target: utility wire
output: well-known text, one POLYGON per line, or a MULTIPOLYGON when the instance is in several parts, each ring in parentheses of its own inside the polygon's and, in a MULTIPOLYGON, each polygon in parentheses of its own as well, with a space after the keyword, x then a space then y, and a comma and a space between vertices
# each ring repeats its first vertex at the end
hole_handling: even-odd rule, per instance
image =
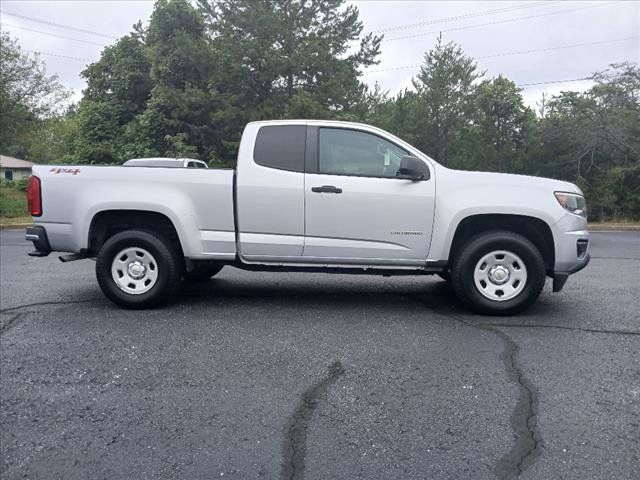
POLYGON ((3 11, 3 14, 22 19, 34 22, 56 27, 75 31, 88 34, 102 37, 110 39, 117 39, 117 37, 94 31, 80 28, 69 25, 52 22, 11 12, 3 11))
POLYGON ((2 22, 0 25, 7 27, 16 28, 28 31, 30 31, 51 36, 65 39, 75 41, 82 43, 90 44, 100 46, 107 46, 104 44, 91 41, 79 39, 52 33, 26 27, 18 26, 2 22))
POLYGON ((620 2, 610 2, 602 4, 594 5, 554 11, 541 14, 531 15, 527 16, 500 20, 478 24, 455 27, 434 31, 419 33, 397 37, 394 37, 381 40, 384 42, 388 42, 414 38, 448 32, 495 25, 527 20, 576 11, 600 7, 614 4, 620 2))
MULTIPOLYGON (((618 42, 631 40, 640 38, 640 36, 636 35, 622 38, 581 43, 551 47, 518 51, 512 51, 488 55, 476 57, 474 57, 475 60, 516 55, 521 55, 525 54, 573 48, 618 42)), ((364 72, 365 75, 373 73, 407 69, 420 67, 420 64, 412 64, 410 65, 405 65, 392 67, 364 72)))
POLYGON ((544 81, 527 83, 515 84, 520 87, 531 86, 551 84, 562 83, 566 83, 578 81, 593 80, 592 76, 587 77, 577 78, 573 79, 555 80, 544 81))
POLYGON ((561 2, 557 1, 552 2, 537 2, 517 5, 512 7, 503 7, 498 9, 477 11, 459 15, 424 21, 408 24, 402 24, 383 28, 371 31, 373 33, 382 33, 386 32, 411 29, 434 24, 451 22, 489 15, 511 12, 512 11, 533 8, 551 6, 561 2))
POLYGON ((47 52, 45 52, 37 50, 23 49, 25 51, 38 54, 68 59, 80 61, 85 61, 90 62, 94 60, 87 58, 70 56, 59 54, 47 52))

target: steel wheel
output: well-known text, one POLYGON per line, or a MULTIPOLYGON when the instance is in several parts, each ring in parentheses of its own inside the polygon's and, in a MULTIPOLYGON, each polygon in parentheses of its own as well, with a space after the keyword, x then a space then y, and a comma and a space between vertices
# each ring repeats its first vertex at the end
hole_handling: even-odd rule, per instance
POLYGON ((158 267, 155 258, 145 249, 138 247, 131 247, 121 250, 113 259, 111 270, 114 281, 119 288, 129 294, 138 295, 142 294, 150 290, 156 284, 158 277, 158 267))
POLYGON ((527 270, 525 264, 517 254, 507 250, 495 250, 483 256, 477 263, 474 270, 474 282, 477 289, 484 297, 494 301, 505 301, 516 297, 522 292, 526 284, 527 278, 527 270))

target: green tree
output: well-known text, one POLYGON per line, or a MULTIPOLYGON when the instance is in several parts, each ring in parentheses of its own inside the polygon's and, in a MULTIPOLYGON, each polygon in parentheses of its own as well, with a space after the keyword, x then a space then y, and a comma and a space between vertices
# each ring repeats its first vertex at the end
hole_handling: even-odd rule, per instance
POLYGON ((456 159, 450 154, 456 150, 461 140, 461 135, 468 122, 474 107, 473 100, 474 82, 483 75, 479 72, 473 59, 465 55, 461 47, 453 43, 443 44, 441 34, 435 46, 425 54, 424 61, 417 76, 412 82, 417 93, 416 124, 417 129, 416 146, 446 165, 457 166, 456 159))
POLYGON ((176 154, 198 156, 206 159, 212 154, 216 134, 212 117, 216 109, 213 96, 215 89, 214 71, 216 62, 202 15, 185 0, 159 0, 155 6, 146 35, 146 46, 151 62, 151 78, 153 86, 147 108, 138 122, 138 126, 151 142, 149 146, 161 154, 172 155, 176 154))
POLYGON ((212 118, 216 109, 212 102, 212 73, 215 63, 202 16, 185 0, 157 0, 148 28, 144 31, 139 23, 134 26, 134 31, 103 51, 100 60, 86 68, 81 75, 88 81, 75 121, 76 135, 72 143, 72 153, 67 160, 84 163, 120 163, 131 157, 166 155, 187 155, 207 158, 212 153, 216 135, 212 118))
POLYGON ((535 143, 535 113, 524 105, 520 90, 515 83, 500 75, 496 78, 481 82, 477 87, 473 96, 472 124, 464 128, 467 138, 473 139, 472 148, 467 147, 460 153, 466 157, 462 163, 468 168, 496 171, 524 172, 528 149, 535 143))
POLYGON ((86 68, 80 75, 88 81, 83 97, 79 104, 77 114, 72 121, 73 134, 70 141, 70 151, 66 158, 67 162, 82 163, 118 163, 124 160, 125 153, 135 153, 137 143, 126 137, 127 125, 138 115, 144 111, 151 91, 150 64, 143 44, 140 39, 132 35, 123 36, 116 44, 104 48, 100 59, 86 68))
POLYGON ((47 76, 44 64, 37 55, 32 56, 24 53, 15 40, 11 38, 6 32, 1 32, 0 37, 0 152, 24 158, 32 158, 30 148, 34 132, 42 128, 42 123, 59 114, 62 101, 68 96, 68 92, 62 87, 55 76, 47 76))
POLYGON ((219 107, 214 119, 228 131, 224 138, 235 140, 222 145, 222 150, 235 149, 243 125, 249 120, 310 117, 321 118, 356 118, 367 89, 358 79, 362 67, 374 64, 379 53, 381 37, 370 34, 364 35, 362 22, 358 20, 359 12, 354 5, 345 6, 345 0, 222 0, 216 3, 200 0, 198 5, 207 20, 218 62, 216 71, 219 107), (358 42, 358 47, 349 51, 354 42, 358 42))
POLYGON ((563 92, 549 100, 545 117, 539 121, 539 136, 542 147, 542 154, 535 162, 539 174, 575 181, 583 188, 589 199, 591 218, 640 217, 640 69, 635 63, 613 64, 607 71, 594 74, 596 85, 586 92, 563 92))

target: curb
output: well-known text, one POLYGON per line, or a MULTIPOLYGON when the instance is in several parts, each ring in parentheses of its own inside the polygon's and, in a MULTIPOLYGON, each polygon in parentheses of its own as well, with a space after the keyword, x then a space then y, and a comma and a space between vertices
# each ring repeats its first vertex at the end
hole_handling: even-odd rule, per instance
POLYGON ((613 225, 609 226, 605 225, 594 225, 592 226, 588 226, 588 230, 591 232, 596 232, 617 231, 640 231, 640 225, 613 225))
POLYGON ((0 230, 19 229, 23 229, 33 224, 31 223, 25 223, 23 224, 0 224, 0 230))

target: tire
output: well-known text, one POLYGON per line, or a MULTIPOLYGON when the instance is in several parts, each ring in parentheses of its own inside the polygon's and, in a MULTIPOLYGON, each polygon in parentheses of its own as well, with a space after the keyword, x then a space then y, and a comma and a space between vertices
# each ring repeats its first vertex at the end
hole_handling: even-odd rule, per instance
POLYGON ((96 276, 101 289, 107 298, 122 308, 141 309, 157 306, 166 301, 176 289, 179 284, 182 267, 181 259, 174 246, 166 239, 155 232, 138 230, 128 230, 116 234, 107 240, 98 253, 96 265, 96 276))
POLYGON ((491 231, 479 234, 470 239, 460 250, 454 259, 451 271, 451 282, 455 293, 462 302, 478 313, 492 315, 511 315, 525 310, 537 300, 545 283, 546 271, 542 255, 532 242, 520 235, 509 231, 491 231))
POLYGON ((208 264, 203 265, 196 265, 194 269, 188 272, 184 272, 183 277, 187 282, 195 283, 208 281, 212 277, 221 271, 224 265, 208 264))

